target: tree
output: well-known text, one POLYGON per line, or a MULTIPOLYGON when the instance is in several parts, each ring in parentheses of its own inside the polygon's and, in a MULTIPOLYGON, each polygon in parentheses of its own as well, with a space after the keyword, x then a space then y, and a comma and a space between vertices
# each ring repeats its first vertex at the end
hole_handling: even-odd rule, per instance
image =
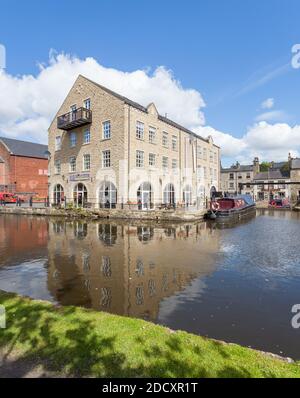
POLYGON ((264 161, 264 163, 263 161, 260 165, 260 171, 263 172, 267 172, 271 167, 271 163, 269 162, 264 161))

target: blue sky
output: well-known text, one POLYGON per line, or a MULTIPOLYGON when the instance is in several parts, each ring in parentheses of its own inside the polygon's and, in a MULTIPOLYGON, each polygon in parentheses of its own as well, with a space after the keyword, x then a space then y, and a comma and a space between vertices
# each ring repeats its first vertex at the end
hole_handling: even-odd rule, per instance
MULTIPOLYGON (((238 138, 243 137, 250 125, 261 120, 258 115, 268 113, 265 121, 271 124, 285 123, 292 127, 300 124, 300 69, 291 68, 291 48, 296 43, 300 43, 300 0, 248 0, 156 1, 130 0, 126 1, 106 0, 90 1, 86 3, 79 1, 29 1, 23 2, 12 0, 8 2, 1 1, 0 28, 0 43, 5 45, 7 52, 7 64, 6 73, 12 76, 38 73, 37 62, 47 63, 50 49, 74 55, 81 59, 92 57, 101 65, 128 72, 149 68, 151 72, 161 65, 172 70, 174 77, 185 88, 192 88, 200 92, 206 104, 204 112, 207 125, 238 138), (271 97, 275 105, 262 110, 261 103, 271 97)), ((227 160, 231 161, 235 157, 230 155, 227 160)))

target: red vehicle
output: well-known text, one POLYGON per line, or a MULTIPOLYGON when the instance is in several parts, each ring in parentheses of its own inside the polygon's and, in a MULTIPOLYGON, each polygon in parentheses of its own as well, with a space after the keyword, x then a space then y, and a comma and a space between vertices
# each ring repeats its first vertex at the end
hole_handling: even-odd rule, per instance
POLYGON ((269 207, 272 208, 282 209, 286 208, 290 208, 290 204, 288 200, 289 199, 274 199, 269 202, 269 207))
POLYGON ((16 203, 17 201, 17 196, 13 195, 15 194, 4 192, 0 192, 0 202, 5 203, 16 203))

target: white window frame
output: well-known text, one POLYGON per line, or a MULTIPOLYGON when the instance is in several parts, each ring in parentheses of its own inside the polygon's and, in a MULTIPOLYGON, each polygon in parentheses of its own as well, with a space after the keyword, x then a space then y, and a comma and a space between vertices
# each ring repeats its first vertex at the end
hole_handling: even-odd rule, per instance
POLYGON ((144 166, 144 151, 138 150, 136 150, 136 167, 139 168, 143 168, 144 166))
POLYGON ((162 159, 162 167, 164 171, 167 171, 169 166, 169 158, 167 156, 163 156, 162 159))
POLYGON ((163 132, 162 135, 162 146, 166 147, 167 149, 168 145, 168 134, 167 132, 163 132))
POLYGON ((83 135, 83 144, 89 144, 91 141, 91 134, 90 129, 85 129, 83 135), (87 140, 86 142, 86 137, 88 136, 88 142, 87 140), (86 134, 88 133, 88 135, 86 134))
POLYGON ((149 130, 149 143, 155 144, 156 142, 156 128, 152 127, 150 127, 149 130))
POLYGON ((156 165, 156 154, 152 153, 149 153, 149 166, 153 166, 152 167, 156 165))
POLYGON ((89 154, 83 154, 83 171, 90 171, 91 167, 91 155, 89 154), (88 161, 88 167, 85 166, 87 166, 86 162, 87 156, 89 160, 88 161))
POLYGON ((172 149, 173 151, 177 151, 178 149, 178 141, 177 136, 174 136, 173 134, 172 139, 172 149))
POLYGON ((70 158, 69 156, 69 172, 76 172, 76 158, 75 156, 71 156, 70 158), (73 168, 74 165, 74 170, 73 168), (73 159, 73 163, 72 161, 73 159))
POLYGON ((55 139, 55 149, 56 151, 61 150, 61 143, 62 139, 61 136, 56 136, 55 139))
POLYGON ((77 143, 77 136, 75 132, 71 132, 70 135, 70 147, 72 148, 76 147, 77 143), (74 140, 72 139, 73 137, 74 139, 74 140))
POLYGON ((139 121, 137 121, 136 124, 136 139, 143 140, 144 140, 144 123, 139 121))
POLYGON ((110 168, 111 166, 111 151, 109 150, 105 150, 103 151, 102 152, 102 168, 110 168))
POLYGON ((86 109, 90 110, 91 108, 91 100, 92 99, 88 98, 87 99, 83 101, 84 107, 86 109))
POLYGON ((55 168, 55 174, 59 175, 60 173, 61 175, 61 162, 59 158, 57 161, 56 159, 54 164, 55 168))
POLYGON ((107 120, 102 123, 102 139, 105 140, 111 139, 111 121, 109 120, 107 120))

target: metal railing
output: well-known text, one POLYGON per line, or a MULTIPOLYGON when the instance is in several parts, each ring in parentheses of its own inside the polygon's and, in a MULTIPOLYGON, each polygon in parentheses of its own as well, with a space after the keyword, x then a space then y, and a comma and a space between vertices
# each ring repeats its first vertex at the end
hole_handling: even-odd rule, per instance
POLYGON ((60 129, 67 130, 87 124, 92 122, 92 111, 88 109, 81 107, 67 113, 57 117, 57 127, 60 129))

